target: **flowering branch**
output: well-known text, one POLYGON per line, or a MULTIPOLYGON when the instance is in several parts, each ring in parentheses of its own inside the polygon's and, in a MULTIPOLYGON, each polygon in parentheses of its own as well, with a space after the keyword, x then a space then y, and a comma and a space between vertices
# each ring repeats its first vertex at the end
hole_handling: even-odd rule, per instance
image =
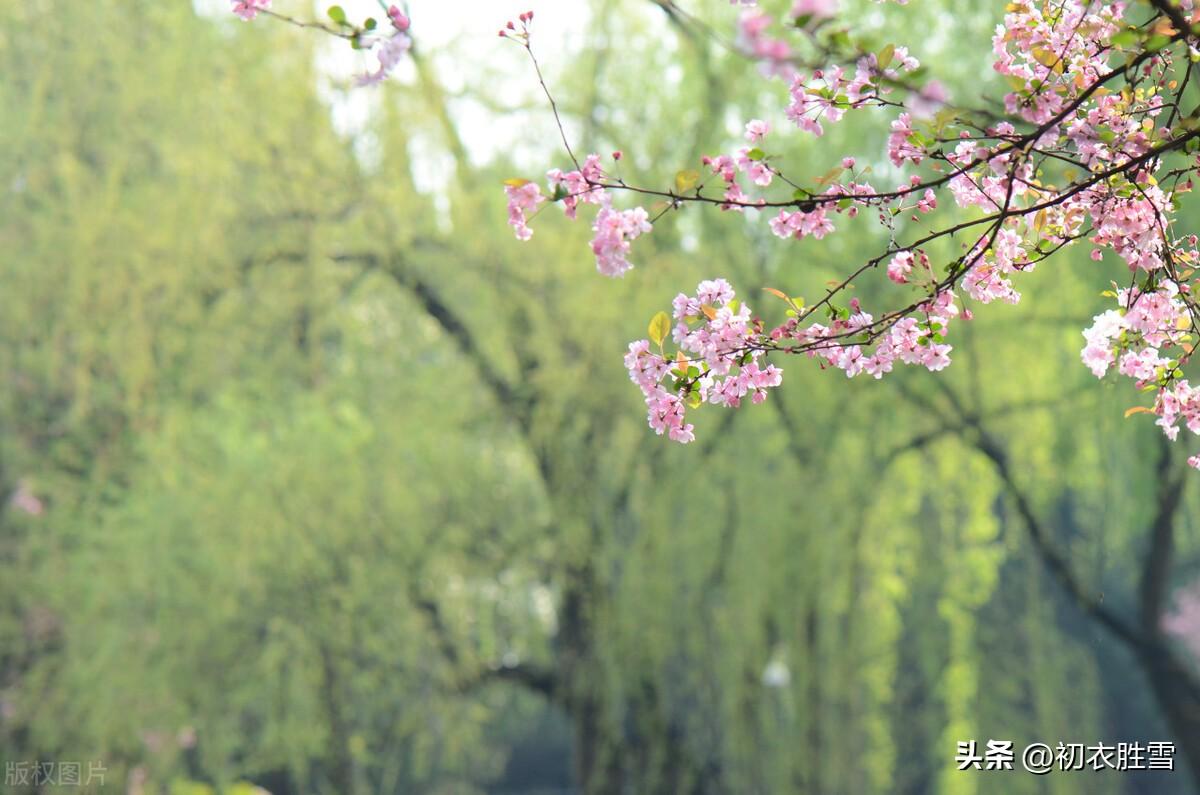
POLYGON ((380 82, 388 76, 412 48, 412 40, 408 33, 411 24, 408 16, 398 7, 379 2, 390 24, 390 32, 384 33, 375 17, 368 17, 360 24, 351 23, 341 5, 332 5, 326 11, 332 24, 318 21, 306 21, 271 10, 271 0, 231 0, 233 13, 245 21, 250 21, 261 15, 301 28, 314 30, 348 41, 353 49, 374 51, 378 60, 378 69, 358 76, 357 85, 368 85, 380 82))
MULTIPOLYGON (((1193 1, 1151 0, 1147 19, 1136 20, 1126 3, 1080 0, 1011 2, 993 40, 994 68, 1011 84, 1000 115, 954 108, 937 82, 921 80, 920 64, 905 47, 890 45, 873 52, 832 23, 837 0, 797 0, 789 19, 813 53, 807 66, 787 42, 768 35, 774 20, 754 7, 742 12, 736 49, 762 63, 765 78, 785 81, 790 99, 781 114, 803 133, 818 136, 851 111, 895 112, 885 154, 909 178, 892 189, 876 189, 850 156, 809 187, 788 176, 786 165, 764 149, 773 124, 757 119, 746 123, 746 145, 730 153, 706 156, 697 170, 679 171, 672 187, 630 185, 596 154, 576 157, 531 45, 531 12, 500 32, 526 49, 547 99, 574 170, 548 172, 548 193, 529 180, 508 180, 509 219, 520 240, 533 236, 529 222, 546 202, 560 203, 570 219, 582 204, 596 205, 592 247, 600 273, 618 277, 631 270, 630 245, 665 214, 691 204, 731 212, 772 212, 768 227, 786 240, 821 239, 864 210, 875 213, 891 241, 881 253, 852 268, 813 304, 768 287, 786 306, 787 320, 771 326, 740 302, 724 279, 706 280, 651 321, 648 338, 631 343, 625 365, 646 398, 650 427, 683 443, 695 438, 685 413, 706 403, 735 407, 747 396, 760 403, 783 378, 770 356, 803 354, 849 375, 884 376, 899 362, 939 370, 950 364, 949 327, 973 315, 968 303, 1018 302, 1014 279, 1063 250, 1086 240, 1096 261, 1108 250, 1127 263, 1129 283, 1105 292, 1117 303, 1085 332, 1084 363, 1100 378, 1113 367, 1155 396, 1154 405, 1130 410, 1154 414, 1167 436, 1175 439, 1181 426, 1200 435, 1200 389, 1185 378, 1200 331, 1196 276, 1197 238, 1172 231, 1177 198, 1190 190, 1200 147, 1200 106, 1186 111, 1184 101, 1199 54, 1193 1), (856 283, 881 269, 906 298, 871 315, 857 299, 842 298, 856 283), (983 215, 905 237, 907 221, 917 224, 936 209, 943 193, 962 209, 979 208, 983 215), (961 256, 936 262, 930 244, 964 233, 972 235, 961 256), (617 209, 613 197, 621 192, 661 200, 653 221, 644 207, 617 209)), ((674 2, 658 4, 696 25, 674 2)))

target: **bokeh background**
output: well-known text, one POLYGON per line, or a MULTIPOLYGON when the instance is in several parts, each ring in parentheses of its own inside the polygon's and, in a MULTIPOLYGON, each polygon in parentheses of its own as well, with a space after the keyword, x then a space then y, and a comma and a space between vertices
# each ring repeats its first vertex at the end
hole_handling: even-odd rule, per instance
MULTIPOLYGON (((784 361, 785 385, 762 407, 698 412, 696 445, 677 446, 652 435, 620 358, 657 310, 701 279, 724 275, 767 318, 780 311, 762 286, 809 296, 885 243, 869 218, 822 242, 783 243, 758 219, 691 209, 667 217, 633 247, 637 270, 614 282, 594 273, 586 224, 543 212, 531 243, 518 243, 505 223, 502 179, 538 176, 566 160, 524 52, 494 35, 503 21, 533 6, 536 44, 579 151, 625 151, 620 170, 633 181, 665 183, 704 154, 729 150, 747 118, 767 118, 782 130, 785 88, 727 49, 737 15, 727 2, 679 2, 711 31, 651 0, 412 1, 416 57, 382 88, 350 88, 366 61, 334 41, 266 19, 241 24, 220 0, 1 0, 0 22, 0 760, 102 760, 108 792, 226 795, 263 789, 275 795, 664 793, 845 794, 1198 793, 1169 688, 1196 678, 1200 604, 1186 599, 1200 571, 1200 494, 1194 474, 1171 521, 1169 566, 1149 566, 1163 479, 1182 468, 1183 446, 1167 452, 1149 417, 1122 418, 1141 396, 1093 378, 1079 362, 1080 335, 1122 267, 1068 251, 1025 278, 1021 305, 989 307, 957 331, 952 369, 851 381, 806 361, 784 361), (957 741, 1176 742, 1175 774, 957 772, 957 741), (1099 603, 1162 643, 1139 651, 1113 637, 1087 608, 1099 603), (1049 548, 1074 570, 1082 593, 1070 595, 1044 565, 1049 548)), ((844 20, 881 43, 905 43, 965 104, 997 91, 987 52, 1001 6, 984 0, 918 0, 905 8, 844 0, 844 20)), ((848 154, 873 165, 879 185, 899 180, 883 156, 888 118, 867 116, 812 137, 777 136, 791 176, 810 181, 848 154)), ((321 8, 278 0, 275 8, 312 18, 321 8)), ((343 2, 352 17, 378 9, 343 2)))

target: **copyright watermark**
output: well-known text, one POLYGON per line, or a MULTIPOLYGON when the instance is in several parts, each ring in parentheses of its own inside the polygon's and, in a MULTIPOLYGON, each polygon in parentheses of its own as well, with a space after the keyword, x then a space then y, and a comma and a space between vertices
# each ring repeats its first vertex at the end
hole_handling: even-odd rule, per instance
POLYGON ((958 741, 955 762, 960 771, 972 770, 999 771, 1021 769, 1036 775, 1045 775, 1054 772, 1114 770, 1119 771, 1174 771, 1175 745, 1171 742, 1124 742, 1112 744, 1098 743, 1092 745, 1060 742, 1054 746, 1038 742, 1030 743, 1018 752, 1012 740, 988 740, 982 744, 972 741, 958 741))
POLYGON ((64 786, 103 787, 106 769, 102 762, 54 761, 31 760, 25 761, 7 762, 5 770, 5 787, 31 787, 64 786))

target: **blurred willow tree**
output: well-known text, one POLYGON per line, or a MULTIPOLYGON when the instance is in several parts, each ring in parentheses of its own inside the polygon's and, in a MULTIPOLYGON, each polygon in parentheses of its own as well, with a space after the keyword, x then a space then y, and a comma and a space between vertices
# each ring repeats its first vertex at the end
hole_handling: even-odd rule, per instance
MULTIPOLYGON (((1143 668, 1047 576, 1023 504, 1091 592, 1132 613, 1152 513, 1155 433, 1128 420, 1078 365, 1076 329, 1097 307, 1076 276, 1094 263, 1060 260, 1031 277, 1064 284, 1078 316, 1048 316, 1035 300, 979 321, 948 378, 906 375, 889 384, 848 382, 796 360, 771 410, 702 418, 700 445, 678 450, 650 434, 619 355, 674 286, 713 275, 705 261, 718 260, 746 295, 765 285, 818 292, 837 264, 872 247, 866 234, 798 248, 764 237, 736 217, 671 216, 635 252, 640 268, 622 282, 597 284, 582 256, 585 229, 542 218, 536 251, 510 240, 498 186, 517 166, 477 161, 459 128, 465 103, 492 104, 484 88, 457 95, 439 82, 439 60, 460 54, 419 52, 414 81, 386 89, 367 163, 333 130, 303 38, 291 30, 221 24, 183 5, 99 0, 85 5, 28 2, 0 21, 0 104, 23 111, 0 117, 3 277, 0 490, 12 496, 0 518, 0 742, 6 759, 104 759, 114 780, 136 792, 225 790, 245 779, 279 793, 969 793, 1190 792, 1184 777, 970 775, 953 769, 956 740, 1079 741, 1169 738, 1143 668), (453 163, 435 197, 414 180, 414 153, 453 163)), ((779 98, 741 93, 751 68, 666 2, 604 3, 578 57, 554 76, 585 149, 624 149, 644 179, 674 174, 681 139, 697 154, 728 145, 730 120, 762 115, 779 98)), ((868 26, 932 26, 948 10, 986 35, 990 10, 949 0, 896 16, 849 9, 868 26)), ((932 36, 922 59, 945 66, 976 62, 968 37, 932 36)), ((1181 578, 1198 564, 1193 492, 1175 524, 1181 578)), ((832 151, 879 152, 883 130, 847 127, 818 142, 832 151)), ((552 138, 542 110, 510 112, 552 138)), ((962 67, 955 91, 978 91, 962 67)))

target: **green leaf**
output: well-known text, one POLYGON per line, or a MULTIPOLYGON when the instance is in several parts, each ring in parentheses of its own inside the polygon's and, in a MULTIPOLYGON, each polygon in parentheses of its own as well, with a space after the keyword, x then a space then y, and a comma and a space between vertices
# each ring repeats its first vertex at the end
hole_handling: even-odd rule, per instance
POLYGON ((375 18, 370 17, 365 20, 364 25, 364 29, 369 31, 374 30, 377 26, 377 22, 375 18))
POLYGON ((338 5, 333 5, 328 8, 327 13, 328 17, 336 23, 343 25, 347 24, 347 18, 344 9, 338 5))
POLYGON ((1135 44, 1138 40, 1140 35, 1138 30, 1130 28, 1116 34, 1110 39, 1112 47, 1123 48, 1128 47, 1135 44))
POLYGON ((882 70, 887 68, 894 59, 895 52, 895 48, 894 44, 888 44, 881 49, 877 55, 878 68, 882 70))
POLYGON ((766 156, 765 152, 758 148, 753 148, 748 151, 746 156, 749 160, 756 161, 762 161, 766 156))
POLYGON ((648 329, 649 336, 652 341, 661 348, 670 330, 670 316, 664 311, 660 311, 651 319, 648 329))
POLYGON ((1145 45, 1145 51, 1152 52, 1160 50, 1171 42, 1171 37, 1164 34, 1155 34, 1148 39, 1145 45))
POLYGON ((675 188, 678 193, 683 193, 692 189, 699 183, 701 175, 698 171, 692 170, 680 170, 675 176, 675 188))

